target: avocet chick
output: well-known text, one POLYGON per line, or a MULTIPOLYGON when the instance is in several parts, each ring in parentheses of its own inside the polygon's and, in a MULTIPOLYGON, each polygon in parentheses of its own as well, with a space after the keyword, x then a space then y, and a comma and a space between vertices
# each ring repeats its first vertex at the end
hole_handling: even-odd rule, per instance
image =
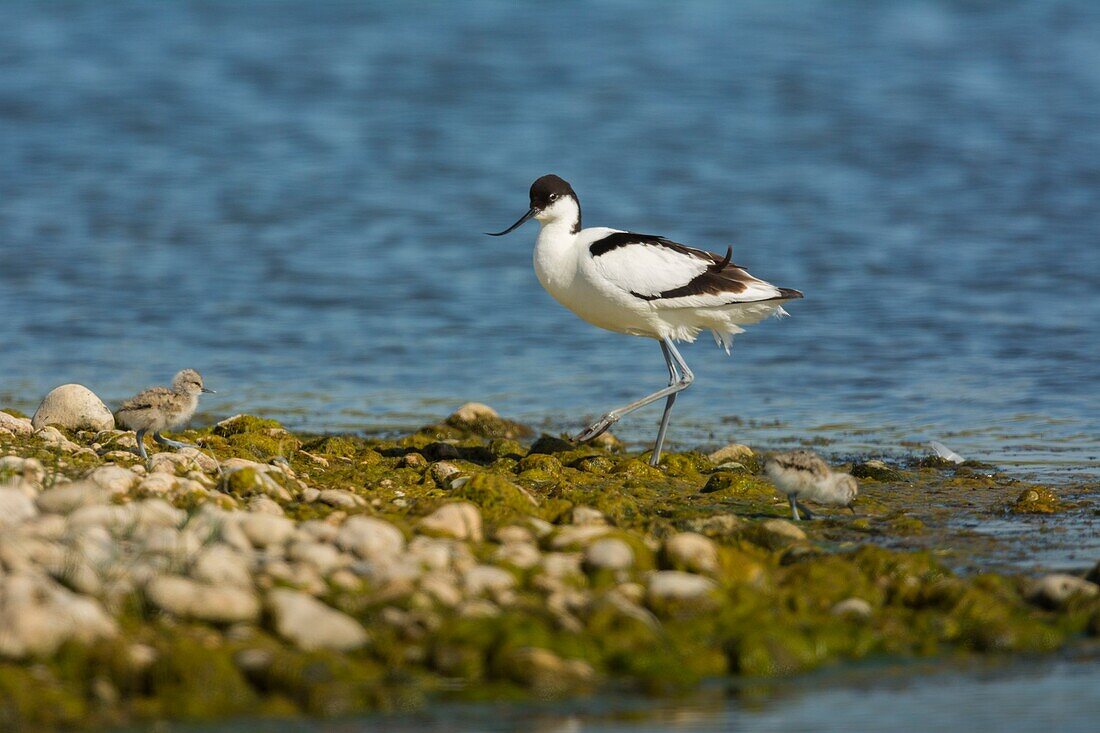
MULTIPOLYGON (((787 495, 791 507, 793 519, 799 522, 799 501, 811 501, 826 505, 849 506, 858 494, 858 483, 850 474, 835 472, 813 451, 800 450, 772 455, 766 461, 764 467, 767 476, 781 492, 787 495)), ((808 518, 813 517, 807 508, 802 507, 808 518)))
POLYGON ((173 448, 194 447, 188 444, 162 437, 161 431, 183 425, 190 420, 197 408, 200 393, 215 393, 205 387, 201 375, 193 369, 184 369, 174 376, 171 388, 157 386, 147 389, 124 402, 116 414, 116 419, 123 427, 136 431, 138 453, 144 459, 148 459, 143 441, 145 433, 152 431, 156 443, 173 448))

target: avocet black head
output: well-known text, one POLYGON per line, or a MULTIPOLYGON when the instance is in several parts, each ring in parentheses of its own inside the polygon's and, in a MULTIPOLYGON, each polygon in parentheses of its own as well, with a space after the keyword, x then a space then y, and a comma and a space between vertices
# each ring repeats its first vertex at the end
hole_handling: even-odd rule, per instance
POLYGON ((562 220, 570 223, 570 232, 575 233, 580 230, 580 210, 579 199, 568 182, 553 173, 538 178, 530 187, 530 208, 521 218, 504 231, 486 234, 493 236, 500 236, 510 233, 532 218, 544 223, 562 220))

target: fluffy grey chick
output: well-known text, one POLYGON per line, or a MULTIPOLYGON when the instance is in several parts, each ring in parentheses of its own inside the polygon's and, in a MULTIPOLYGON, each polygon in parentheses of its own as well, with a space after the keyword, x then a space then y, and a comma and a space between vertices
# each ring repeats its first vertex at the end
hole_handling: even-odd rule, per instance
MULTIPOLYGON (((850 474, 835 472, 813 451, 800 450, 791 452, 774 454, 765 461, 764 469, 767 476, 781 492, 787 495, 795 522, 800 520, 798 501, 811 501, 826 505, 849 506, 858 494, 858 483, 850 474)), ((812 517, 811 513, 803 506, 808 518, 812 517)))
POLYGON ((174 376, 171 388, 153 387, 145 390, 124 402, 116 414, 116 421, 124 427, 136 431, 139 455, 144 459, 148 458, 143 441, 145 433, 151 431, 154 438, 159 444, 174 448, 193 447, 181 442, 167 439, 160 434, 163 430, 177 427, 187 423, 196 411, 200 393, 215 393, 205 387, 201 375, 193 369, 184 369, 174 376))

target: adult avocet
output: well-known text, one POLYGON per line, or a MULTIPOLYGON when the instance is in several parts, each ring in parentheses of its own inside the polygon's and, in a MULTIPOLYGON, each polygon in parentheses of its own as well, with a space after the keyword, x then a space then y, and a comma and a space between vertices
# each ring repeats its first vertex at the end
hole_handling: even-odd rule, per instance
POLYGON ((533 217, 542 224, 534 252, 534 267, 540 283, 556 300, 586 321, 606 330, 659 340, 669 374, 669 386, 621 407, 611 410, 579 434, 576 439, 583 442, 596 438, 627 414, 660 399, 667 398, 651 459, 652 466, 658 465, 671 410, 678 393, 692 384, 694 376, 674 344, 674 340, 692 342, 703 329, 710 329, 717 343, 729 353, 733 335, 743 332, 741 326, 755 323, 770 315, 784 315, 783 302, 803 297, 799 291, 775 286, 751 276, 745 269, 731 262, 732 248, 723 256, 688 247, 659 236, 634 233, 602 227, 581 229, 581 209, 578 197, 568 182, 551 173, 536 180, 530 188, 530 209, 510 227, 491 236, 507 235, 533 217))

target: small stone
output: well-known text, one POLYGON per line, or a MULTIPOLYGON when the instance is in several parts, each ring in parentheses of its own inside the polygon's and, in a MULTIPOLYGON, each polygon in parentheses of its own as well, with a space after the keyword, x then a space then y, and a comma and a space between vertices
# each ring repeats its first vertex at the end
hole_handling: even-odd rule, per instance
POLYGON ((664 549, 666 558, 673 568, 698 573, 716 573, 719 567, 718 548, 714 541, 700 534, 689 532, 683 532, 675 535, 666 540, 664 549))
POLYGON ((862 619, 866 619, 871 617, 873 613, 873 609, 870 603, 863 599, 855 597, 851 597, 843 600, 835 604, 831 609, 830 613, 835 616, 847 616, 862 619))
POLYGON ((743 465, 752 459, 754 454, 751 448, 745 445, 736 443, 731 443, 708 455, 709 460, 716 465, 720 465, 731 462, 735 462, 743 465))
POLYGON ((551 548, 557 550, 579 547, 583 548, 597 539, 607 534, 611 531, 609 527, 598 525, 584 525, 578 526, 570 525, 561 528, 551 540, 551 548))
POLYGON ((451 415, 449 419, 461 423, 471 423, 485 419, 499 419, 500 415, 492 408, 482 403, 470 402, 461 406, 451 415))
POLYGON ((533 533, 525 527, 518 525, 505 525, 497 530, 493 538, 501 544, 518 543, 533 543, 535 540, 533 533))
POLYGON ((252 588, 252 578, 249 568, 249 562, 243 554, 226 544, 217 543, 204 548, 195 561, 190 574, 194 579, 217 586, 232 586, 244 588, 252 588))
POLYGON ((365 499, 347 490, 335 489, 321 490, 317 500, 333 507, 349 509, 367 505, 365 499))
POLYGON ((760 544, 771 549, 780 549, 794 543, 807 540, 806 533, 790 521, 781 519, 767 519, 756 525, 754 537, 760 544))
POLYGON ((430 476, 437 486, 443 487, 447 487, 450 481, 461 472, 459 468, 453 464, 446 461, 439 461, 432 464, 428 471, 430 476))
POLYGON ((39 514, 34 500, 18 489, 12 488, 0 488, 0 526, 11 527, 33 518, 39 514))
POLYGON ((335 541, 343 549, 352 552, 365 559, 396 556, 405 549, 405 538, 399 529, 386 521, 371 517, 356 515, 348 518, 341 527, 335 541))
POLYGON ((498 563, 510 565, 524 570, 529 569, 537 565, 542 557, 538 549, 533 543, 525 542, 508 542, 500 546, 494 554, 493 559, 498 563))
POLYGON ((178 576, 161 576, 153 579, 146 587, 145 595, 154 606, 179 617, 217 623, 253 622, 259 618, 260 610, 259 602, 251 592, 240 588, 209 585, 178 576))
POLYGON ((337 651, 349 651, 363 646, 370 640, 367 632, 356 620, 344 613, 328 606, 305 593, 279 587, 269 592, 267 599, 277 633, 306 651, 322 649, 337 651))
POLYGON ((263 495, 251 497, 247 503, 248 511, 254 514, 264 514, 281 517, 285 516, 285 512, 279 503, 267 496, 263 495))
POLYGON ((114 465, 106 465, 97 468, 87 475, 86 479, 106 490, 112 494, 125 494, 135 487, 142 478, 126 468, 114 465))
POLYGON ((422 469, 428 466, 428 462, 424 456, 419 453, 414 452, 406 454, 401 460, 400 463, 401 466, 414 469, 422 469))
POLYGON ((609 523, 603 513, 598 510, 591 507, 583 506, 575 506, 572 511, 572 524, 580 526, 605 526, 609 523))
POLYGON ((483 538, 482 529, 482 521, 480 511, 474 504, 467 502, 444 504, 419 522, 418 527, 422 532, 475 542, 481 542, 483 538))
POLYGON ((41 402, 32 418, 32 426, 37 430, 52 425, 74 430, 86 429, 94 431, 112 430, 115 426, 113 415, 99 397, 86 387, 78 384, 65 384, 50 391, 41 402))
POLYGON ((1100 593, 1100 588, 1097 584, 1076 576, 1066 574, 1057 573, 1044 576, 1033 583, 1027 592, 1028 600, 1041 606, 1052 609, 1060 608, 1075 596, 1093 597, 1100 593))
POLYGON ((513 589, 516 583, 515 575, 501 568, 489 565, 477 565, 466 572, 463 579, 466 593, 471 596, 477 596, 487 594, 496 594, 513 589))
POLYGON ((17 435, 28 435, 32 433, 34 429, 31 420, 24 418, 15 417, 5 412, 0 411, 0 432, 5 432, 17 435))
POLYGON ((606 538, 595 541, 587 547, 584 553, 584 565, 592 570, 626 571, 634 565, 635 560, 633 550, 625 541, 617 538, 606 538))
POLYGON ((212 473, 218 471, 219 465, 217 460, 199 449, 187 447, 174 451, 157 453, 151 456, 150 463, 150 471, 154 473, 160 472, 174 474, 182 470, 197 468, 203 472, 212 473))
POLYGON ((702 576, 675 570, 653 572, 649 578, 647 597, 651 603, 655 602, 676 601, 690 601, 704 598, 717 588, 716 584, 709 578, 702 576))
POLYGON ((306 503, 313 503, 319 501, 321 493, 321 491, 312 487, 308 487, 302 490, 301 495, 302 501, 306 503))
POLYGON ((536 696, 544 699, 562 696, 572 691, 584 689, 591 685, 596 676, 592 667, 581 660, 564 660, 550 650, 536 647, 521 647, 506 652, 500 662, 503 672, 507 677, 531 690, 536 696))
POLYGON ((294 522, 288 518, 269 514, 245 514, 239 521, 240 528, 255 547, 284 544, 294 533, 295 529, 294 522))
POLYGON ((903 477, 900 471, 877 459, 872 459, 852 466, 851 474, 855 478, 886 482, 900 481, 903 477))
POLYGON ((34 435, 48 445, 67 453, 76 453, 88 450, 83 448, 67 438, 55 427, 51 426, 47 426, 38 430, 34 435))

